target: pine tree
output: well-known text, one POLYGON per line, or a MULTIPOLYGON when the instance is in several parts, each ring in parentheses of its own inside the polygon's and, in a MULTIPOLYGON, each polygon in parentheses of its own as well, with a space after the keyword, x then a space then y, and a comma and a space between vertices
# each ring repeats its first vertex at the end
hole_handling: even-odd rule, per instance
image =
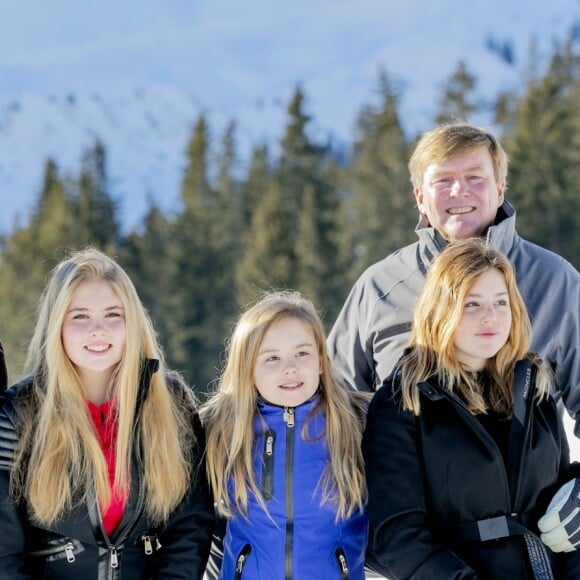
POLYGON ((566 257, 574 264, 580 263, 580 241, 576 233, 580 227, 580 199, 576 188, 580 178, 580 82, 578 75, 580 56, 574 52, 572 42, 556 48, 547 73, 529 85, 528 91, 518 110, 515 130, 506 143, 511 162, 510 167, 510 188, 508 193, 518 211, 518 229, 522 235, 566 257))
MULTIPOLYGON (((315 275, 309 266, 315 263, 324 265, 319 274, 325 281, 325 289, 310 296, 320 309, 334 312, 337 300, 337 279, 340 275, 338 259, 339 255, 336 230, 339 203, 338 192, 333 179, 334 163, 330 146, 317 145, 308 135, 308 125, 310 118, 305 111, 305 96, 301 88, 296 88, 288 108, 288 121, 281 143, 279 161, 273 177, 277 185, 276 191, 280 197, 280 214, 287 220, 286 230, 280 230, 279 235, 291 238, 293 242, 284 260, 289 266, 283 279, 285 286, 301 290, 321 287, 319 282, 307 279, 309 275, 315 275), (309 246, 299 239, 306 232, 305 227, 309 221, 310 234, 319 239, 316 246, 309 246), (311 216, 304 216, 305 207, 311 212, 311 216), (305 204, 306 195, 310 197, 305 204)), ((278 262, 282 256, 277 256, 278 262)))
POLYGON ((127 235, 120 250, 119 260, 130 276, 144 305, 150 314, 164 350, 170 367, 175 366, 176 362, 173 358, 171 350, 166 348, 169 344, 169 339, 181 325, 181 312, 174 300, 172 281, 176 279, 176 270, 173 224, 163 213, 157 204, 150 201, 148 210, 144 218, 140 231, 134 230, 127 235))
POLYGON ((282 197, 279 184, 272 181, 264 198, 258 206, 254 214, 251 225, 253 236, 252 242, 246 249, 245 254, 239 265, 237 272, 237 282, 239 289, 239 301, 243 305, 253 301, 264 291, 268 290, 288 288, 295 288, 293 283, 289 284, 288 280, 292 277, 293 282, 296 268, 296 258, 294 252, 294 247, 296 232, 293 219, 282 197))
POLYGON ((201 114, 195 125, 186 152, 187 164, 181 186, 181 198, 184 209, 188 214, 199 216, 210 206, 215 205, 216 201, 216 196, 210 185, 208 177, 209 151, 209 128, 205 116, 201 114))
POLYGON ((439 107, 439 111, 436 116, 436 122, 439 124, 455 120, 464 121, 470 121, 473 114, 477 112, 481 107, 475 96, 476 78, 469 70, 464 62, 460 61, 450 78, 446 82, 443 88, 443 92, 439 107))
POLYGON ((117 217, 117 205, 110 195, 107 171, 106 151, 104 145, 98 139, 93 146, 86 149, 82 155, 80 175, 77 182, 78 194, 78 239, 82 245, 90 244, 108 252, 114 252, 119 242, 120 232, 117 217))
POLYGON ((329 290, 328 286, 329 282, 326 278, 327 268, 322 258, 323 251, 319 233, 315 193, 312 187, 307 187, 303 197, 302 206, 299 216, 296 244, 296 253, 299 258, 297 272, 297 285, 305 295, 309 297, 318 304, 325 292, 329 290))
POLYGON ((407 166, 409 148, 399 118, 397 93, 386 73, 381 71, 379 81, 379 92, 381 99, 378 106, 366 106, 359 115, 357 124, 358 136, 355 144, 353 160, 347 173, 343 211, 343 243, 351 265, 349 279, 345 281, 347 286, 369 265, 379 260, 396 249, 414 240, 414 227, 417 217, 407 166))
POLYGON ((270 165, 268 149, 266 145, 261 145, 253 149, 247 173, 245 178, 240 185, 240 217, 242 230, 251 236, 250 226, 255 212, 258 206, 264 198, 268 189, 272 171, 270 165))
POLYGON ((230 170, 235 158, 232 131, 226 134, 225 142, 227 146, 220 170, 218 183, 215 187, 210 181, 210 141, 209 128, 203 115, 195 125, 187 150, 187 164, 182 182, 181 195, 183 210, 177 217, 172 228, 175 272, 171 284, 176 316, 181 320, 168 339, 168 348, 177 367, 185 371, 189 380, 201 392, 206 392, 209 381, 216 377, 220 364, 220 355, 224 348, 224 337, 235 304, 234 269, 232 262, 232 248, 235 240, 231 230, 233 221, 229 212, 234 211, 237 188, 230 170))
POLYGON ((49 158, 45 165, 43 184, 37 205, 32 214, 29 228, 33 234, 34 241, 41 255, 54 252, 60 247, 76 247, 77 243, 75 217, 75 210, 73 198, 65 183, 60 176, 55 162, 49 158))
POLYGON ((58 172, 56 164, 50 159, 45 164, 43 183, 36 206, 33 211, 28 225, 14 231, 4 241, 1 258, 0 295, 0 320, 2 320, 2 340, 6 353, 12 380, 21 376, 29 340, 32 334, 36 307, 45 283, 46 275, 56 264, 68 250, 75 247, 75 220, 73 200, 58 172))

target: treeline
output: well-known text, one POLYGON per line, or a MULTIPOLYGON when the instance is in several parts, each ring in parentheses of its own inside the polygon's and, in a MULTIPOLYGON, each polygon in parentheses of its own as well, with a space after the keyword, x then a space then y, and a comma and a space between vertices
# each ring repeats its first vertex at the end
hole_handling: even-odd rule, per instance
MULTIPOLYGON (((181 371, 201 393, 218 374, 227 336, 237 313, 263 289, 299 288, 321 308, 329 327, 357 275, 370 264, 402 245, 415 241, 414 228, 417 218, 406 165, 416 137, 407 138, 399 112, 399 96, 385 73, 380 74, 378 103, 362 108, 350 152, 334 151, 332 143, 318 143, 310 137, 303 89, 297 88, 290 101, 284 134, 275 157, 266 146, 256 145, 243 176, 239 175, 234 122, 227 129, 214 147, 206 119, 202 115, 195 124, 188 144, 181 186, 181 206, 169 214, 152 202, 141 225, 126 235, 121 232, 118 210, 109 190, 105 147, 98 142, 84 153, 78 175, 62 176, 53 160, 47 160, 37 204, 26 225, 18 226, 1 240, 0 269, 0 339, 5 345, 12 380, 20 376, 35 315, 35 307, 49 271, 68 250, 94 244, 119 260, 131 275, 157 327, 170 366, 181 371)), ((574 264, 580 263, 580 98, 579 57, 570 41, 554 48, 549 67, 542 75, 529 74, 519 95, 502 93, 493 104, 478 101, 476 79, 462 61, 443 87, 435 123, 454 118, 472 120, 486 107, 492 114, 511 161, 508 197, 517 208, 520 234, 565 256, 574 264)))

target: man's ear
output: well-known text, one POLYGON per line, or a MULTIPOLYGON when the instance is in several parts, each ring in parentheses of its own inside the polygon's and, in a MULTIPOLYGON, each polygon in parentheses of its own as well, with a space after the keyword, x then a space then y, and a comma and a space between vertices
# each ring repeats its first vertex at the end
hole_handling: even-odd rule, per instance
POLYGON ((420 189, 418 188, 414 188, 413 192, 416 200, 416 204, 420 213, 424 215, 423 202, 423 195, 420 189))
POLYGON ((505 199, 505 182, 503 183, 497 184, 498 192, 498 209, 502 205, 505 199))

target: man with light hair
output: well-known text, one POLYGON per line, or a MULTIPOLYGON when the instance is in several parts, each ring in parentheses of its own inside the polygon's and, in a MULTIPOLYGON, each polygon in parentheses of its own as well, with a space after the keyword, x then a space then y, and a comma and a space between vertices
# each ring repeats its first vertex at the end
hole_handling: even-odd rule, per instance
MULTIPOLYGON (((528 309, 533 329, 531 350, 539 354, 554 371, 556 393, 575 422, 575 434, 580 437, 580 274, 565 258, 520 237, 516 229, 516 211, 506 198, 508 158, 497 138, 488 130, 466 123, 444 124, 425 133, 420 139, 410 159, 409 166, 414 195, 420 216, 416 229, 418 241, 396 251, 368 268, 354 284, 328 337, 329 351, 340 379, 346 388, 373 391, 380 388, 395 366, 408 342, 415 303, 431 263, 450 242, 474 236, 484 237, 492 245, 504 253, 514 265, 519 288, 528 309)), ((543 519, 542 539, 554 551, 574 549, 580 542, 580 480, 573 480, 559 494, 548 511, 551 515, 543 519)))
POLYGON ((412 186, 420 217, 416 230, 419 240, 394 252, 368 268, 353 286, 329 335, 328 343, 337 371, 345 385, 352 389, 373 391, 379 388, 393 369, 407 343, 416 298, 423 285, 425 274, 434 258, 452 241, 473 236, 485 237, 492 245, 506 254, 516 269, 519 288, 528 308, 533 327, 532 350, 540 354, 554 369, 558 389, 569 412, 575 419, 580 409, 580 273, 562 257, 519 236, 515 228, 516 212, 506 197, 508 158, 496 137, 489 131, 470 124, 447 124, 425 133, 418 142, 409 162, 412 186))

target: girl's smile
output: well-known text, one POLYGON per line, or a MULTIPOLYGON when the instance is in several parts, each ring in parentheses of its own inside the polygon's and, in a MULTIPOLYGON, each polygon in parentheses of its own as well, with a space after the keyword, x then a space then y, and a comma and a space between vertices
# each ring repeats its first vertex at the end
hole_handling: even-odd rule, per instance
POLYGON ((86 280, 78 285, 72 294, 71 301, 61 332, 64 350, 75 366, 87 391, 87 396, 96 404, 102 403, 105 397, 112 372, 122 358, 125 346, 126 334, 124 311, 121 303, 108 282, 101 280, 86 280))
POLYGON ((314 334, 309 325, 298 318, 292 317, 287 317, 274 322, 267 331, 260 347, 254 371, 254 379, 257 390, 265 400, 277 405, 294 407, 308 400, 317 390, 319 383, 319 376, 321 371, 319 354, 314 334))

